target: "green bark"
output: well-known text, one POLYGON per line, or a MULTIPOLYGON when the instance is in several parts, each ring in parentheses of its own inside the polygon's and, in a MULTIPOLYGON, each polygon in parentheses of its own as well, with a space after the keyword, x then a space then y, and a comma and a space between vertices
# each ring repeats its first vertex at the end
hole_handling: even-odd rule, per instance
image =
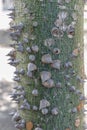
MULTIPOLYGON (((23 100, 20 100, 19 107, 18 111, 23 119, 27 122, 32 122, 34 126, 32 130, 33 130, 37 127, 43 128, 41 129, 46 130, 76 130, 74 129, 82 130, 83 128, 83 91, 83 0, 70 0, 69 4, 67 0, 59 0, 59 4, 57 0, 15 0, 15 24, 19 24, 21 21, 24 25, 20 36, 17 40, 17 43, 22 42, 23 52, 17 51, 16 58, 20 60, 20 64, 16 67, 19 71, 22 67, 25 71, 25 75, 18 75, 20 78, 20 82, 17 84, 24 87, 25 97, 30 105, 30 110, 20 110, 20 106, 23 104, 23 100), (52 76, 48 79, 52 79, 52 83, 54 81, 52 88, 44 86, 43 79, 41 79, 41 73, 42 71, 50 72, 52 76), (44 115, 41 108, 40 111, 40 101, 45 98, 50 104, 51 106, 45 107, 48 113, 44 115), (30 78, 27 74, 28 70, 28 63, 32 63, 38 66, 36 70, 32 71, 34 77, 30 78), (52 63, 43 63, 42 58, 45 54, 49 54, 52 59, 52 63), (31 48, 31 53, 27 52, 26 48, 28 47, 32 48, 33 45, 37 45, 40 51, 35 52, 31 48), (55 69, 52 66, 55 60, 59 60, 57 64, 59 67, 55 69), (34 96, 31 92, 35 89, 39 90, 38 91, 38 96, 34 96), (35 61, 32 61, 28 58, 31 54, 35 56, 35 61), (53 108, 57 108, 58 113, 52 113, 53 108), (37 106, 39 110, 35 111, 32 108, 33 106, 37 106), (28 39, 27 43, 24 42, 24 39, 28 39), (49 39, 51 39, 53 45, 47 45, 51 44, 51 40, 50 42, 49 39), (60 49, 56 52, 54 48, 60 49), (62 27, 66 27, 66 30, 63 30, 62 27), (65 13, 61 16, 60 12, 65 13), (60 24, 56 20, 60 20, 60 24), (64 1, 61 3, 60 5, 60 1, 64 1), (73 12, 74 16, 72 18, 73 12), (67 25, 67 27, 62 25, 67 25), (47 43, 47 39, 49 42, 47 43)), ((16 51, 18 46, 15 46, 16 51)))

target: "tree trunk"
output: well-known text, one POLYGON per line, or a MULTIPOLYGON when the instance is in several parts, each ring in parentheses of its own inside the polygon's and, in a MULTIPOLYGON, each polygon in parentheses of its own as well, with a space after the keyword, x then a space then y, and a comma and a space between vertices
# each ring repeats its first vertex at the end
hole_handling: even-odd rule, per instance
POLYGON ((30 130, 73 130, 77 129, 78 130, 82 130, 84 125, 83 120, 83 106, 84 102, 83 87, 83 0, 15 0, 15 11, 12 16, 11 16, 14 20, 14 13, 15 13, 15 22, 11 22, 11 30, 12 30, 11 34, 12 40, 15 40, 14 47, 16 51, 12 50, 13 54, 10 52, 11 60, 10 64, 16 66, 16 70, 14 80, 18 82, 16 88, 15 93, 12 94, 12 98, 18 102, 18 108, 17 113, 13 115, 13 120, 16 121, 15 127, 19 129, 30 130), (18 113, 20 113, 21 118, 18 118, 18 113), (24 123, 22 119, 26 120, 24 123))

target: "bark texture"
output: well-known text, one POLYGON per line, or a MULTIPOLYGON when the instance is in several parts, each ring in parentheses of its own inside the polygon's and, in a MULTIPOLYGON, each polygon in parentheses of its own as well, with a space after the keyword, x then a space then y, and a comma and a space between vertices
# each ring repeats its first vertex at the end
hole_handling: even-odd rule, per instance
MULTIPOLYGON (((84 101, 83 88, 83 1, 81 0, 22 0, 15 0, 15 22, 11 22, 12 34, 12 39, 16 41, 14 47, 16 51, 16 57, 15 59, 17 63, 12 65, 16 66, 17 71, 14 80, 18 82, 17 85, 20 86, 20 85, 24 88, 21 90, 16 89, 16 93, 21 92, 22 94, 17 95, 16 99, 18 100, 18 111, 23 119, 25 120, 26 124, 24 130, 66 130, 83 130, 83 105, 84 101), (20 73, 24 71, 24 73, 20 73), (16 24, 17 28, 15 26, 16 24), (14 33, 17 32, 17 34, 14 33)), ((18 124, 19 119, 16 123, 18 124)))

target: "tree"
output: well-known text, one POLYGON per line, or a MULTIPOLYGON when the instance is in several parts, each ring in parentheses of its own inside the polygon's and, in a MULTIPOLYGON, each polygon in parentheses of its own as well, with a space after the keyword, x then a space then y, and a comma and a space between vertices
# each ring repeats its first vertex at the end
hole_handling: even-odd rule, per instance
POLYGON ((13 8, 13 13, 10 14, 11 18, 16 20, 15 22, 11 22, 11 30, 12 30, 11 34, 12 40, 15 40, 15 42, 12 46, 15 48, 7 55, 11 55, 10 64, 17 67, 16 68, 14 80, 18 82, 15 88, 15 92, 11 96, 18 104, 18 111, 14 114, 12 118, 15 122, 15 127, 19 129, 33 130, 75 130, 75 129, 79 130, 83 130, 83 106, 84 102, 83 87, 83 72, 84 74, 83 65, 83 6, 83 1, 81 0, 75 1, 77 0, 18 0, 20 1, 15 0, 15 11, 13 8))

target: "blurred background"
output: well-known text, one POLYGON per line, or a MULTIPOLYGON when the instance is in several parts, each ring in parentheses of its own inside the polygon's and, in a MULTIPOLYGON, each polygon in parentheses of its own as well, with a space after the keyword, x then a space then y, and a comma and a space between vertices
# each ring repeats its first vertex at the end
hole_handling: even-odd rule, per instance
POLYGON ((9 24, 11 21, 11 20, 8 16, 8 14, 11 12, 7 9, 13 8, 14 7, 13 0, 0 0, 0 130, 16 130, 18 129, 14 128, 14 125, 9 114, 11 111, 15 111, 16 105, 15 103, 11 101, 9 94, 12 92, 12 88, 13 88, 15 84, 12 79, 13 79, 13 74, 15 70, 16 69, 8 64, 8 58, 10 58, 6 56, 10 51, 12 48, 9 47, 9 44, 13 42, 10 40, 9 33, 10 33, 9 28, 10 28, 9 24))
POLYGON ((0 0, 1 4, 0 4, 3 11, 10 9, 8 8, 13 8, 13 0, 0 0))

